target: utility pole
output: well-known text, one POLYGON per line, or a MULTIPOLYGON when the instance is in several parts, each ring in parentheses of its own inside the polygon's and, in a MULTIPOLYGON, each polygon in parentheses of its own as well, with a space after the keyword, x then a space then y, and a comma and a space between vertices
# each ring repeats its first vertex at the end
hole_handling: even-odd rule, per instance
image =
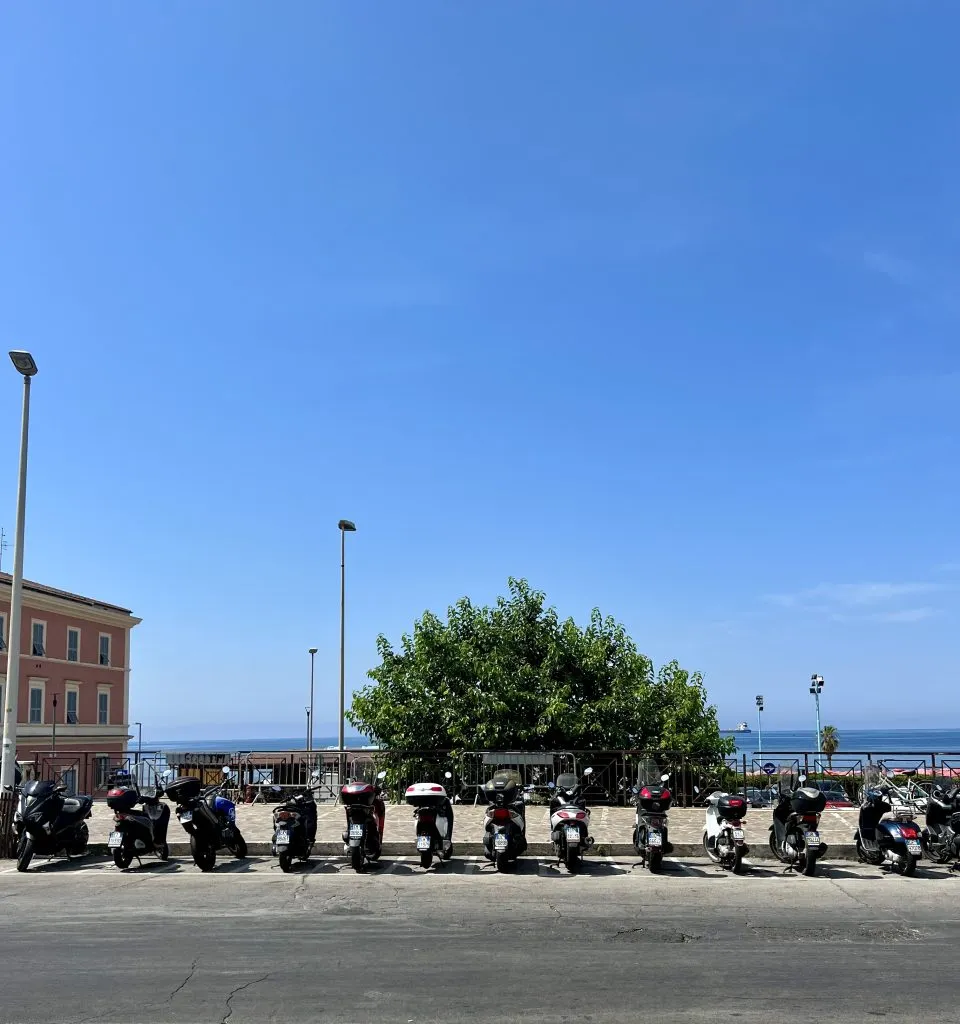
POLYGON ((822 739, 819 697, 822 691, 824 683, 823 677, 814 673, 811 677, 810 693, 815 696, 816 714, 816 724, 817 754, 822 753, 822 739))
POLYGON ((758 718, 758 752, 762 757, 762 713, 764 709, 764 699, 763 695, 756 695, 756 702, 758 718))

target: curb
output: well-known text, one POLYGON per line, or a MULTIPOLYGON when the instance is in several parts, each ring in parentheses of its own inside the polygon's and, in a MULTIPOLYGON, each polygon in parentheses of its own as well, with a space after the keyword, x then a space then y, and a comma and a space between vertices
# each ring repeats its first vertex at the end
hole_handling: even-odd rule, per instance
MULTIPOLYGON (((598 843, 585 855, 589 857, 638 858, 632 843, 598 843)), ((672 852, 667 857, 707 860, 701 843, 674 843, 672 852)), ((857 855, 854 844, 828 844, 827 860, 857 861, 857 855)), ((416 854, 412 843, 383 843, 382 855, 387 858, 412 856, 416 854)), ((344 857, 342 842, 317 842, 311 855, 319 857, 344 857)), ((454 857, 484 856, 484 850, 481 843, 454 843, 454 857)), ((273 857, 271 844, 263 842, 247 842, 248 856, 273 857)), ((529 843, 526 856, 550 857, 554 852, 552 843, 529 843)), ((764 843, 751 848, 748 861, 775 860, 768 845, 764 843)), ((169 845, 170 857, 191 858, 190 844, 174 843, 169 845)), ((109 850, 105 843, 91 844, 87 846, 90 854, 108 856, 109 850)), ((232 858, 228 850, 218 852, 218 857, 232 858)), ((155 854, 144 854, 148 858, 154 858, 155 854)))

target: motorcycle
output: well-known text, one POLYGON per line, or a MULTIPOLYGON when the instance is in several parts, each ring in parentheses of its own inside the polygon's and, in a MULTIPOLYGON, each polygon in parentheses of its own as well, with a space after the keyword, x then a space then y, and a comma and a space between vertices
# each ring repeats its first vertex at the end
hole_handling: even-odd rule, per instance
POLYGON ((167 832, 171 808, 160 800, 164 792, 162 786, 145 787, 141 789, 135 781, 129 781, 107 790, 107 806, 114 811, 114 828, 108 835, 108 850, 112 853, 115 865, 122 869, 128 868, 135 856, 139 862, 143 854, 156 853, 161 862, 169 858, 169 847, 167 843, 167 832), (139 811, 135 809, 138 803, 142 805, 139 811))
POLYGON ((203 872, 212 871, 215 865, 218 850, 225 848, 240 860, 247 856, 247 845, 236 824, 236 811, 234 803, 221 794, 231 773, 229 768, 225 767, 223 783, 203 789, 200 778, 181 777, 166 786, 167 796, 176 803, 176 817, 190 837, 191 854, 196 865, 203 872))
POLYGON ((33 780, 23 784, 17 810, 14 816, 14 825, 17 835, 17 870, 25 873, 34 855, 51 857, 61 853, 68 857, 85 855, 89 837, 86 819, 91 818, 93 799, 89 796, 65 797, 66 787, 50 781, 33 780))
POLYGON ((890 800, 891 788, 874 773, 869 779, 865 777, 863 798, 859 814, 858 828, 854 835, 859 862, 882 866, 888 865, 896 872, 905 876, 912 876, 922 855, 921 829, 912 819, 911 811, 907 806, 897 810, 892 820, 882 820, 885 814, 893 810, 890 800))
POLYGON ((804 875, 813 876, 816 872, 816 862, 826 854, 828 847, 823 843, 818 830, 820 815, 826 805, 825 793, 816 788, 803 786, 807 776, 796 774, 789 769, 780 775, 777 806, 773 809, 773 820, 769 830, 769 843, 771 851, 776 858, 790 868, 799 867, 804 875))
MULTIPOLYGON (((750 853, 744 839, 743 819, 747 812, 747 801, 745 796, 715 791, 706 798, 705 827, 703 835, 703 848, 709 859, 723 868, 737 874, 744 873, 743 857, 750 853)), ((699 788, 694 786, 694 792, 699 794, 699 788)))
POLYGON ((294 858, 304 863, 308 862, 316 839, 317 825, 317 807, 311 790, 287 799, 273 810, 273 823, 272 852, 278 858, 281 871, 287 873, 291 871, 294 858))
POLYGON ((550 805, 551 838, 558 863, 564 862, 569 873, 576 873, 581 869, 584 851, 595 843, 589 835, 590 812, 587 808, 583 790, 584 782, 593 774, 594 768, 587 767, 579 783, 575 774, 567 773, 557 776, 556 784, 549 782, 549 787, 554 793, 550 805))
POLYGON ((921 841, 924 852, 933 860, 942 865, 953 860, 952 871, 960 870, 960 786, 955 786, 947 792, 939 787, 935 788, 927 803, 924 828, 921 835, 921 841))
POLYGON ((673 848, 668 839, 668 825, 666 813, 670 807, 673 796, 664 784, 668 782, 670 774, 662 774, 658 785, 643 784, 639 787, 633 787, 636 807, 635 827, 633 834, 633 844, 643 866, 647 866, 653 875, 662 871, 662 858, 665 853, 669 854, 673 848))
POLYGON ((502 770, 494 773, 491 779, 484 785, 484 794, 489 802, 485 812, 485 832, 483 842, 485 857, 495 865, 498 872, 504 872, 528 849, 525 834, 525 807, 523 792, 532 792, 532 786, 523 791, 520 773, 512 770, 502 770))
MULTIPOLYGON (((434 856, 448 861, 453 855, 452 841, 453 811, 449 797, 444 786, 436 783, 415 783, 406 788, 405 797, 407 804, 414 808, 413 815, 416 820, 416 848, 420 856, 421 867, 428 869, 432 864, 434 856)), ((452 779, 452 772, 446 771, 445 779, 452 779)))
POLYGON ((378 861, 382 851, 382 841, 385 819, 385 806, 381 783, 387 774, 384 770, 377 774, 375 783, 358 782, 348 783, 342 787, 340 798, 346 810, 347 830, 343 833, 344 853, 349 855, 353 869, 358 872, 363 871, 366 859, 372 862, 378 861))

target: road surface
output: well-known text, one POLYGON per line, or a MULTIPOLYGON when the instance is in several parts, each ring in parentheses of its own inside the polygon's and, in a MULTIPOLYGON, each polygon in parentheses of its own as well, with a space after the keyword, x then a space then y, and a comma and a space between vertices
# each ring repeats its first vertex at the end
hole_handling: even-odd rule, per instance
POLYGON ((105 861, 38 861, 25 876, 0 865, 0 1021, 197 1024, 400 1022, 672 1022, 735 1020, 742 1024, 779 1020, 859 1022, 906 1018, 953 1022, 958 1018, 952 981, 960 931, 960 877, 932 867, 907 880, 849 864, 825 865, 821 877, 799 878, 765 862, 745 877, 732 877, 704 862, 673 862, 664 876, 652 877, 629 861, 591 860, 576 878, 535 859, 522 862, 515 874, 499 876, 479 860, 459 861, 425 873, 413 859, 388 861, 360 876, 331 859, 286 876, 268 859, 221 861, 215 874, 203 875, 187 860, 162 865, 153 859, 124 873, 105 861))

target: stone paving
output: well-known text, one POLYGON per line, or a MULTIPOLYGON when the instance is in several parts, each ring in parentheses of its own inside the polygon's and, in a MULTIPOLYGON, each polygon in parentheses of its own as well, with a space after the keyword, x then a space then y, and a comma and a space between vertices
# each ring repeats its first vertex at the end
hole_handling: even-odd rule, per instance
MULTIPOLYGON (((591 834, 599 844, 627 843, 631 841, 635 812, 633 808, 603 806, 591 808, 591 834)), ((237 808, 238 826, 248 843, 268 843, 272 836, 272 813, 274 804, 240 804, 237 808)), ((820 830, 826 844, 851 844, 857 821, 858 808, 828 808, 822 813, 820 830)), ((697 844, 701 842, 704 824, 704 811, 700 808, 675 808, 668 813, 671 842, 697 844)), ((455 805, 455 841, 462 843, 481 843, 483 836, 484 807, 480 806, 455 805)), ((388 805, 384 841, 401 842, 413 835, 413 810, 405 805, 388 805)), ((319 804, 317 842, 336 842, 340 839, 345 820, 343 807, 335 804, 319 804)), ((533 804, 527 808, 527 836, 531 843, 549 843, 549 815, 547 806, 533 804)), ((753 844, 766 844, 771 815, 771 809, 751 809, 745 820, 746 841, 753 844)), ((111 827, 113 813, 104 802, 96 802, 89 825, 91 843, 105 843, 111 827)), ((184 841, 178 821, 172 816, 169 837, 170 842, 184 841)))

